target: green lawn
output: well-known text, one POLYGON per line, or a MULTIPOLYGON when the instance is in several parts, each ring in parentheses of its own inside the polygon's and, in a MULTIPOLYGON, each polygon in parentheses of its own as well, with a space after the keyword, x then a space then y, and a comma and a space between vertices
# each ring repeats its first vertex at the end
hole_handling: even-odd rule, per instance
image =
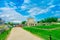
POLYGON ((8 34, 10 33, 11 29, 6 31, 5 31, 1 34, 0 35, 0 40, 5 40, 8 34))
POLYGON ((42 25, 33 27, 35 26, 32 27, 36 28, 42 28, 46 29, 57 28, 55 27, 59 28, 60 26, 60 24, 52 24, 50 25, 46 25, 48 26, 44 25, 46 26, 42 25))
POLYGON ((52 40, 60 40, 60 29, 50 30, 49 29, 54 28, 59 28, 60 26, 60 25, 50 25, 48 26, 41 26, 29 27, 23 27, 24 29, 34 34, 35 35, 36 35, 45 39, 45 40, 49 40, 51 34, 52 40), (44 29, 48 29, 48 30, 42 30, 43 27, 44 29), (38 29, 38 28, 42 28, 41 29, 38 29))

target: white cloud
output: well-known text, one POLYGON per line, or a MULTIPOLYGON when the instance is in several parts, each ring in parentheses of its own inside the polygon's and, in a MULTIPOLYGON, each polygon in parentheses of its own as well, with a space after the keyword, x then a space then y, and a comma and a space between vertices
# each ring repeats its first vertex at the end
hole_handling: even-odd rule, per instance
POLYGON ((27 18, 23 16, 19 13, 12 9, 8 8, 4 8, 0 9, 2 10, 1 14, 2 13, 0 16, 1 17, 5 19, 7 21, 13 21, 17 22, 20 21, 20 22, 26 19, 27 18))
POLYGON ((11 15, 6 14, 8 15, 0 15, 0 17, 3 17, 1 18, 5 17, 9 17, 11 15))
POLYGON ((60 11, 56 11, 52 13, 55 15, 52 16, 56 17, 59 17, 60 19, 60 11))
POLYGON ((49 10, 45 9, 41 9, 37 7, 33 8, 32 8, 27 12, 31 13, 29 14, 34 16, 35 15, 36 15, 47 12, 49 10))
POLYGON ((16 23, 21 23, 21 21, 19 20, 13 20, 15 21, 10 21, 16 23))
POLYGON ((9 7, 13 9, 17 9, 18 8, 14 5, 16 4, 12 2, 8 3, 5 1, 5 5, 8 9, 9 7))
POLYGON ((21 7, 20 5, 21 10, 25 10, 29 9, 32 5, 28 2, 29 3, 23 3, 21 7))
POLYGON ((60 13, 60 11, 56 11, 56 13, 60 13))
POLYGON ((54 16, 58 17, 59 15, 60 17, 60 14, 55 14, 54 16))
POLYGON ((0 8, 0 10, 6 10, 13 9, 15 8, 4 7, 2 8, 0 8))
POLYGON ((55 16, 57 17, 60 16, 60 11, 56 11, 54 15, 55 16))
POLYGON ((22 5, 21 8, 21 10, 26 10, 27 9, 27 5, 22 5))
POLYGON ((56 6, 57 5, 52 5, 46 8, 47 9, 42 9, 38 7, 31 8, 28 12, 29 13, 31 14, 29 15, 33 15, 31 16, 42 14, 47 12, 52 8, 56 6))
POLYGON ((14 6, 16 4, 12 2, 8 3, 12 6, 14 6))
POLYGON ((31 1, 29 0, 24 0, 24 3, 29 3, 31 1))
POLYGON ((48 4, 48 5, 52 5, 53 4, 53 0, 51 0, 48 4))
POLYGON ((47 8, 49 9, 55 7, 57 5, 51 5, 47 8))
POLYGON ((35 8, 31 8, 28 12, 31 14, 29 15, 35 15, 40 14, 38 13, 42 10, 37 7, 33 7, 35 8))
POLYGON ((0 12, 0 17, 4 19, 5 21, 16 22, 20 22, 26 20, 27 17, 24 16, 17 12, 15 11, 17 10, 13 10, 17 7, 10 8, 7 2, 5 4, 6 7, 4 7, 0 8, 0 10, 3 12, 0 12))
POLYGON ((31 4, 31 0, 24 0, 24 4, 23 2, 22 6, 19 7, 23 10, 29 10, 31 8, 36 6, 38 4, 31 4))

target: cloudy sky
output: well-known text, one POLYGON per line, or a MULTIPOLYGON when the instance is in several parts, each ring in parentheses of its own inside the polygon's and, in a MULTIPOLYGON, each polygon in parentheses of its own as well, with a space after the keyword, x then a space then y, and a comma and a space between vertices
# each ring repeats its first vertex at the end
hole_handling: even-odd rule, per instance
POLYGON ((20 22, 25 20, 30 17, 33 17, 36 21, 40 20, 44 18, 51 17, 59 17, 60 19, 60 0, 0 0, 0 18, 1 18, 7 22, 9 21, 12 22, 20 22))

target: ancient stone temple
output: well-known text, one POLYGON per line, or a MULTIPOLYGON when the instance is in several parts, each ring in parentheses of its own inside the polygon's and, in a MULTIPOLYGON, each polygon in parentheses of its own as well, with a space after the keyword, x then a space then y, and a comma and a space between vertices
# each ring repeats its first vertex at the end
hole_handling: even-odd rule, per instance
POLYGON ((26 24, 27 22, 27 26, 35 26, 36 24, 35 20, 32 18, 28 18, 26 24))

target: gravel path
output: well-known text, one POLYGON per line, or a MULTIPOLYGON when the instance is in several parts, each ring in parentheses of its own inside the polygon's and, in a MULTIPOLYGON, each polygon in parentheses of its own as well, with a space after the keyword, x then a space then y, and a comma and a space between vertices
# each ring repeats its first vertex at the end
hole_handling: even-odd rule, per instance
POLYGON ((26 31, 19 27, 14 27, 16 28, 13 28, 10 34, 7 39, 8 40, 44 40, 42 38, 36 37, 36 36, 31 34, 31 33, 26 31))

